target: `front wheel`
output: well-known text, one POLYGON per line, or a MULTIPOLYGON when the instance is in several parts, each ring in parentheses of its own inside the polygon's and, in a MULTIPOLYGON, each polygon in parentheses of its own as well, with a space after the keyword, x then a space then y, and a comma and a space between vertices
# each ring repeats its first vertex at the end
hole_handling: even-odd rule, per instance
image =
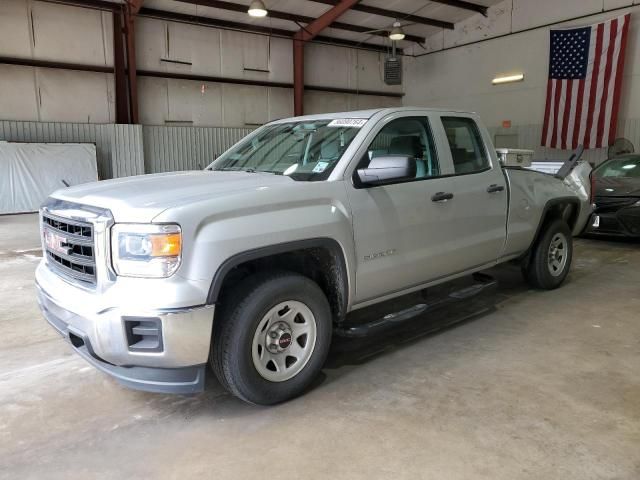
POLYGON ((243 400, 253 404, 268 405, 282 402, 300 394, 312 383, 322 367, 328 353, 332 330, 331 311, 325 295, 316 283, 301 275, 285 272, 270 274, 260 274, 247 279, 223 300, 220 315, 215 324, 211 355, 211 365, 220 382, 233 394, 243 400))
POLYGON ((525 278, 532 287, 542 289, 553 289, 559 287, 565 279, 570 269, 573 251, 572 234, 570 228, 564 220, 556 219, 549 223, 533 247, 527 262, 523 266, 523 274, 525 278))

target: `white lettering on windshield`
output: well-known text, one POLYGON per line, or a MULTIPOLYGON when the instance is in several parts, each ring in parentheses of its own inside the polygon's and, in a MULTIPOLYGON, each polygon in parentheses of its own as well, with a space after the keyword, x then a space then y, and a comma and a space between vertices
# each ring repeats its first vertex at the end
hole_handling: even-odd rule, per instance
POLYGON ((326 126, 331 127, 341 127, 360 128, 366 124, 367 119, 350 119, 344 118, 346 119, 334 119, 326 126))

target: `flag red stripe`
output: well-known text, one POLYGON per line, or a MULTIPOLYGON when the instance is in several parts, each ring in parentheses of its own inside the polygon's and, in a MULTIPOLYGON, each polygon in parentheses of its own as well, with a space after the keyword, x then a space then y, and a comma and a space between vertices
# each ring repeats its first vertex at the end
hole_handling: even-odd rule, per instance
POLYGON ((589 97, 589 101, 587 119, 587 126, 585 134, 585 139, 584 143, 586 149, 591 147, 591 126, 593 125, 593 121, 599 73, 603 44, 604 28, 604 24, 599 24, 597 27, 596 42, 593 67, 592 79, 589 97))
POLYGON ((598 136, 596 140, 596 148, 600 148, 603 147, 602 136, 603 136, 605 119, 609 88, 609 84, 611 79, 612 70, 614 58, 613 59, 614 54, 618 25, 618 19, 611 20, 610 33, 610 38, 608 48, 606 55, 606 62, 604 76, 604 86, 600 104, 599 119, 598 117, 597 132, 598 136))
POLYGON ((572 98, 573 80, 567 80, 567 85, 565 99, 565 103, 563 115, 564 118, 562 128, 561 148, 566 150, 567 146, 568 129, 571 112, 572 98))
POLYGON ((549 124, 550 116, 551 100, 553 79, 549 78, 547 87, 546 104, 545 111, 543 128, 541 146, 547 146, 547 139, 549 124))
POLYGON ((559 45, 555 45, 552 39, 549 80, 548 78, 541 145, 552 148, 576 148, 581 143, 587 148, 599 148, 612 144, 617 134, 618 119, 620 108, 625 57, 630 25, 630 13, 622 17, 591 26, 591 44, 588 57, 588 70, 585 78, 561 79, 552 77, 552 68, 556 68, 554 62, 561 62, 557 66, 561 71, 574 68, 570 62, 567 68, 564 54, 569 61, 578 60, 571 52, 580 51, 578 33, 569 32, 559 45), (564 48, 567 52, 557 51, 564 48))
POLYGON ((617 61, 617 67, 614 91, 614 96, 612 108, 611 123, 611 127, 609 133, 608 144, 611 145, 614 143, 617 132, 617 126, 621 92, 621 86, 624 70, 624 63, 627 39, 630 21, 630 13, 624 16, 619 55, 617 61))
POLYGON ((551 148, 557 148, 557 134, 558 130, 557 128, 560 117, 559 111, 559 107, 562 90, 562 87, 564 80, 557 80, 556 83, 554 103, 554 117, 552 134, 551 143, 551 148))
POLYGON ((576 149, 579 144, 579 135, 581 126, 581 122, 583 105, 585 85, 585 79, 581 79, 578 84, 578 88, 576 104, 576 108, 574 128, 572 138, 572 144, 571 148, 576 149))

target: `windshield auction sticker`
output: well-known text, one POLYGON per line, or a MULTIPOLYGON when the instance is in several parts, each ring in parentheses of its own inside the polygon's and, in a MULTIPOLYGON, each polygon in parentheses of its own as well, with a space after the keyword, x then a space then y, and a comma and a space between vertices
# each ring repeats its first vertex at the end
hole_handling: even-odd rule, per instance
POLYGON ((312 169, 313 173, 321 173, 325 171, 329 164, 329 162, 325 162, 321 161, 316 164, 316 166, 312 169))
POLYGON ((345 118, 343 119, 334 119, 326 126, 331 127, 343 127, 360 128, 364 126, 368 119, 351 119, 345 118))

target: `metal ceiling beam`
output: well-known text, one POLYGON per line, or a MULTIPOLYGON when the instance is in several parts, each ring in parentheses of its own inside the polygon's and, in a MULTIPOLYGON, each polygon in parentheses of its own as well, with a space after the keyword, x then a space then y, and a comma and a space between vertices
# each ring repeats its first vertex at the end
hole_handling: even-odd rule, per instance
POLYGON ((128 99, 128 84, 126 70, 126 47, 124 21, 124 12, 112 11, 113 25, 113 31, 114 71, 115 99, 115 103, 116 123, 123 124, 129 123, 130 113, 128 99))
MULTIPOLYGON (((215 8, 223 10, 232 11, 246 14, 248 6, 221 0, 177 0, 179 2, 215 8)), ((289 21, 296 23, 310 24, 317 19, 313 17, 268 9, 268 17, 289 21)), ((388 32, 382 31, 371 33, 372 28, 340 22, 333 22, 328 26, 331 28, 343 30, 352 32, 369 34, 384 37, 388 37, 388 32)), ((406 35, 404 40, 414 42, 421 43, 425 43, 425 38, 412 35, 406 35)))
POLYGON ((127 3, 129 7, 131 14, 136 15, 142 7, 144 2, 144 0, 127 0, 127 3))
MULTIPOLYGON (((448 29, 453 29, 453 23, 437 20, 412 14, 365 5, 360 3, 354 6, 351 10, 354 10, 377 15, 392 18, 411 21, 417 23, 445 28, 448 29)), ((431 0, 432 2, 455 7, 474 12, 480 13, 486 16, 488 7, 463 0, 431 0)), ((336 5, 339 0, 309 0, 315 2, 330 5, 336 5)))
MULTIPOLYGON (((339 0, 334 7, 325 12, 319 18, 305 17, 304 23, 308 23, 306 27, 302 28, 295 34, 294 39, 305 42, 311 40, 323 30, 327 28, 340 28, 335 26, 339 23, 334 21, 348 10, 358 3, 361 0, 339 0)), ((201 1, 213 1, 211 0, 198 0, 201 1)), ((368 30, 366 27, 361 27, 364 28, 368 30)))
MULTIPOLYGON (((245 85, 284 88, 293 88, 293 83, 228 78, 186 73, 181 73, 161 71, 137 70, 138 77, 149 77, 167 79, 178 79, 202 82, 210 82, 237 85, 245 85)), ((56 69, 101 73, 113 73, 115 68, 109 67, 92 65, 63 63, 51 61, 5 57, 0 56, 0 65, 4 64, 9 65, 56 69)), ((335 87, 307 86, 306 89, 315 91, 364 95, 388 97, 393 98, 402 98, 405 94, 401 92, 390 92, 373 90, 351 89, 335 87)), ((128 123, 125 121, 116 123, 128 123)))
POLYGON ((303 114, 304 106, 304 44, 318 35, 321 31, 334 24, 335 20, 357 3, 360 0, 341 0, 338 4, 330 9, 301 29, 294 35, 293 46, 293 69, 294 111, 294 115, 298 116, 303 114))
MULTIPOLYGON (((265 35, 270 35, 287 38, 292 38, 296 31, 268 27, 266 26, 236 22, 186 14, 171 12, 143 7, 137 16, 141 16, 170 21, 206 26, 210 27, 249 32, 265 35)), ((376 44, 360 42, 319 35, 314 38, 315 41, 348 47, 387 52, 389 47, 376 44)), ((401 49, 397 50, 402 53, 401 49)))
MULTIPOLYGON (((194 15, 184 14, 144 7, 139 10, 138 15, 147 17, 208 26, 257 33, 267 35, 273 35, 283 37, 292 37, 296 32, 291 30, 266 27, 264 26, 216 19, 194 15)), ((122 4, 114 3, 101 0, 38 0, 44 2, 75 6, 110 11, 120 11, 122 4)), ((387 52, 388 48, 384 46, 376 44, 349 40, 320 35, 315 38, 315 41, 348 47, 387 52)), ((396 50, 402 54, 402 49, 396 50)))
POLYGON ((130 123, 137 124, 139 115, 137 80, 137 69, 135 39, 135 19, 142 6, 144 0, 128 0, 123 9, 124 13, 125 35, 125 40, 126 48, 129 102, 130 119, 130 123))
POLYGON ((467 1, 463 0, 431 0, 432 2, 450 6, 474 12, 479 13, 486 17, 488 13, 488 7, 482 5, 467 1))
MULTIPOLYGON (((352 10, 405 21, 452 30, 455 27, 453 23, 421 16, 370 6, 359 3, 352 7, 352 10)), ((328 5, 336 5, 339 0, 309 0, 316 3, 320 3, 328 5)))
POLYGON ((8 57, 0 57, 0 64, 41 68, 49 68, 65 70, 101 73, 113 73, 115 68, 102 65, 92 65, 69 63, 35 59, 8 57))
POLYGON ((110 2, 102 0, 39 0, 47 3, 51 3, 65 5, 75 6, 94 9, 109 11, 120 11, 122 4, 110 2))

